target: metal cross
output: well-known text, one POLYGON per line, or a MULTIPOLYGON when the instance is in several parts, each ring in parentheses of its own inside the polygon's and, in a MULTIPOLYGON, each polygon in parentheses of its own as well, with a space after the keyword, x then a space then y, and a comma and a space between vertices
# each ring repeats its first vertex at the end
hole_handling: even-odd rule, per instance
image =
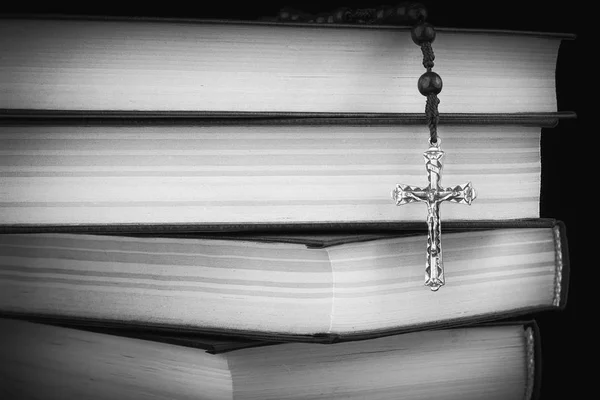
POLYGON ((442 256, 441 239, 440 204, 444 201, 466 204, 470 205, 476 197, 476 193, 470 182, 466 184, 444 189, 440 185, 442 165, 441 159, 445 153, 439 147, 440 139, 434 144, 430 143, 430 148, 423 154, 426 162, 429 184, 426 188, 421 188, 402 184, 398 184, 392 192, 392 197, 398 206, 416 201, 426 203, 428 211, 427 218, 428 234, 425 285, 430 287, 432 291, 436 291, 445 284, 442 256))

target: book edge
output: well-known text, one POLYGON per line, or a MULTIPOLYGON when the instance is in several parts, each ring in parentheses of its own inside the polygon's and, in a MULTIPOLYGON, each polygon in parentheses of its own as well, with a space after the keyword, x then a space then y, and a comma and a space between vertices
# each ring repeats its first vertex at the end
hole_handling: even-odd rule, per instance
MULTIPOLYGON (((340 113, 318 112, 250 112, 224 111, 151 111, 81 110, 20 109, 0 109, 0 125, 143 125, 202 125, 206 126, 239 125, 356 125, 364 126, 373 125, 403 125, 426 124, 426 117, 420 113, 340 113)), ((560 120, 577 118, 576 113, 571 111, 558 111, 554 112, 496 113, 454 113, 440 114, 440 125, 480 124, 485 125, 519 125, 549 128, 556 126, 560 120)))
POLYGON ((524 400, 531 400, 535 383, 535 348, 534 335, 533 331, 531 327, 525 327, 524 334, 525 334, 526 360, 526 384, 525 389, 524 400))
POLYGON ((560 225, 557 224, 552 228, 555 248, 555 276, 553 302, 554 307, 560 307, 562 298, 561 295, 562 287, 563 259, 563 253, 561 241, 561 232, 560 225))
MULTIPOLYGON (((317 222, 295 223, 250 223, 236 224, 232 223, 220 224, 68 224, 55 225, 35 224, 0 224, 0 234, 15 233, 77 233, 119 235, 141 235, 164 236, 173 235, 204 234, 216 235, 240 233, 286 233, 318 231, 323 232, 373 232, 380 233, 384 232, 415 231, 424 232, 428 229, 426 223, 416 221, 412 222, 392 221, 380 222, 366 221, 364 222, 317 222)), ((454 220, 444 221, 444 231, 459 231, 480 229, 552 227, 556 223, 556 219, 546 218, 527 218, 525 219, 493 220, 454 220)))
POLYGON ((139 338, 151 336, 157 341, 161 336, 170 338, 174 340, 179 339, 182 345, 187 341, 190 348, 190 339, 205 336, 217 336, 231 340, 248 341, 255 345, 257 341, 271 343, 291 342, 328 344, 364 340, 424 330, 435 330, 476 325, 493 322, 509 318, 522 316, 541 311, 558 310, 555 306, 548 304, 509 310, 502 312, 485 314, 442 321, 434 321, 424 324, 417 324, 400 328, 382 329, 356 332, 348 334, 328 333, 319 333, 310 335, 253 331, 244 331, 227 329, 180 327, 155 324, 148 324, 110 320, 100 320, 81 317, 72 317, 66 318, 62 316, 24 314, 16 312, 0 311, 0 318, 8 318, 85 330, 98 330, 109 331, 113 334, 124 336, 128 335, 139 338))
MULTIPOLYGON (((319 230, 304 232, 298 232, 298 236, 290 236, 290 232, 264 233, 243 232, 233 233, 219 233, 215 234, 205 233, 182 233, 160 234, 146 233, 138 234, 134 233, 119 235, 130 237, 154 237, 190 239, 248 241, 263 243, 284 243, 304 245, 308 248, 318 249, 377 240, 405 237, 424 236, 426 229, 426 225, 420 224, 420 229, 410 229, 406 226, 402 229, 383 231, 379 229, 366 229, 358 231, 350 231, 344 230, 344 236, 340 238, 325 239, 311 238, 310 234, 337 233, 324 230, 319 230)), ((445 225, 444 230, 445 234, 471 231, 484 231, 500 229, 522 229, 545 228, 555 228, 557 221, 549 218, 542 218, 534 220, 522 220, 516 221, 512 224, 503 223, 464 229, 449 227, 445 225)))
POLYGON ((533 366, 534 370, 531 375, 532 383, 531 395, 529 400, 535 400, 540 398, 541 391, 542 377, 542 353, 541 336, 539 327, 533 319, 527 326, 532 330, 533 340, 532 348, 533 356, 533 366))
MULTIPOLYGON (((168 17, 130 16, 89 15, 81 14, 71 15, 65 14, 6 13, 8 14, 0 14, 0 19, 21 19, 54 20, 94 21, 151 22, 197 24, 255 25, 264 26, 297 27, 324 28, 330 29, 345 28, 376 30, 409 30, 413 27, 411 23, 403 24, 358 24, 346 23, 322 24, 303 22, 287 22, 267 20, 221 19, 184 18, 168 17)), ((531 36, 572 40, 576 38, 576 34, 563 32, 549 32, 518 30, 492 29, 477 29, 446 27, 436 27, 436 31, 454 33, 513 35, 531 36)))
POLYGON ((568 247, 568 241, 566 233, 566 226, 564 222, 559 220, 556 220, 553 230, 555 242, 556 272, 555 285, 555 298, 553 304, 561 310, 565 308, 567 303, 570 277, 570 263, 568 247))

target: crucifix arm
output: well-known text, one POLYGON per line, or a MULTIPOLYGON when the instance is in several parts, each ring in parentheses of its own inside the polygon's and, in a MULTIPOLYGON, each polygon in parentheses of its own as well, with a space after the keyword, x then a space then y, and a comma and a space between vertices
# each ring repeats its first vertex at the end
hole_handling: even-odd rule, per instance
POLYGON ((396 204, 397 205, 401 205, 417 201, 422 202, 427 202, 427 191, 419 187, 401 184, 398 184, 392 191, 392 197, 396 204))
POLYGON ((477 196, 477 194, 470 181, 466 185, 458 185, 454 187, 447 188, 443 191, 439 191, 436 199, 438 202, 447 201, 457 203, 466 204, 470 205, 477 196))

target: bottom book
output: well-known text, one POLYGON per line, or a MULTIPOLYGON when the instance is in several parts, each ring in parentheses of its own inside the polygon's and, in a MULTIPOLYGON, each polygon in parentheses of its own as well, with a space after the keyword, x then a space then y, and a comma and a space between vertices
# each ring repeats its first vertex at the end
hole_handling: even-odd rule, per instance
POLYGON ((153 341, 14 320, 2 319, 0 323, 0 399, 64 399, 75 398, 98 399, 294 399, 516 399, 521 400, 531 398, 539 378, 539 367, 536 362, 539 335, 535 323, 512 323, 416 332, 367 340, 330 344, 286 343, 244 348, 214 355, 200 349, 153 341))

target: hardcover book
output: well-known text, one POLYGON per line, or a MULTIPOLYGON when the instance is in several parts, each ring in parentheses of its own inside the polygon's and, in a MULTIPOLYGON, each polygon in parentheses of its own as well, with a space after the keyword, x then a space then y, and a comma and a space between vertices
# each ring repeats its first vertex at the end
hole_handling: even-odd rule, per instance
POLYGON ((487 399, 510 400, 529 400, 539 384, 539 337, 535 324, 513 324, 419 332, 361 341, 328 345, 295 343, 246 348, 219 354, 210 354, 202 350, 163 343, 18 321, 0 320, 0 372, 4 379, 0 392, 11 398, 35 398, 58 399, 83 397, 93 399, 137 399, 148 396, 161 399, 274 399, 365 399, 397 399, 480 399, 483 392, 487 399))
MULTIPOLYGON (((311 227, 350 224, 376 225, 401 222, 423 223, 426 207, 397 207, 390 193, 398 183, 426 187, 427 181, 423 151, 427 148, 426 129, 407 124, 368 119, 349 121, 257 121, 207 123, 194 125, 133 123, 123 124, 15 124, 8 122, 0 127, 0 186, 0 218, 3 230, 24 232, 65 230, 118 231, 138 231, 146 226, 164 230, 222 230, 306 226, 311 227)), ((450 222, 539 218, 541 164, 539 123, 556 123, 556 117, 530 122, 509 121, 486 124, 467 122, 440 126, 439 133, 444 143, 442 186, 453 186, 472 182, 479 196, 470 206, 448 203, 441 207, 442 220, 450 222)))
MULTIPOLYGON (((423 72, 421 50, 413 43, 407 26, 295 24, 274 22, 169 20, 165 19, 79 17, 9 17, 0 18, 0 93, 0 108, 9 113, 43 111, 63 113, 69 111, 102 113, 109 112, 187 112, 203 114, 238 113, 408 113, 423 114, 423 101, 415 81, 423 72)), ((444 94, 440 109, 441 113, 517 113, 556 112, 555 69, 559 46, 569 35, 520 32, 463 30, 440 28, 435 39, 436 70, 444 79, 444 94)))
POLYGON ((425 239, 423 234, 397 234, 359 235, 344 233, 291 235, 267 234, 260 236, 209 238, 50 234, 0 235, 0 311, 3 315, 50 321, 69 321, 76 325, 134 327, 167 331, 216 333, 273 340, 318 341, 355 340, 385 334, 483 321, 565 306, 568 275, 568 255, 563 224, 550 220, 541 220, 517 227, 453 232, 444 234, 444 258, 449 285, 434 295, 423 287, 425 239))

